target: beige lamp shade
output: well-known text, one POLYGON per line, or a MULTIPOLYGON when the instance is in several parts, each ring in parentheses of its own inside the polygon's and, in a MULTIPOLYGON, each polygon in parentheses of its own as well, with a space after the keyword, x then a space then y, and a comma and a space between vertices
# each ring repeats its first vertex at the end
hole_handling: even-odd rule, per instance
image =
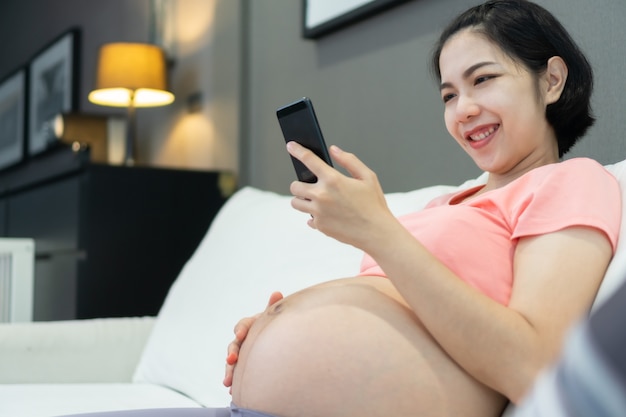
POLYGON ((110 43, 102 46, 99 52, 98 65, 96 79, 96 89, 91 92, 88 97, 91 102, 101 105, 119 107, 150 107, 166 105, 174 101, 174 95, 167 90, 167 71, 165 57, 162 49, 154 45, 143 43, 110 43))

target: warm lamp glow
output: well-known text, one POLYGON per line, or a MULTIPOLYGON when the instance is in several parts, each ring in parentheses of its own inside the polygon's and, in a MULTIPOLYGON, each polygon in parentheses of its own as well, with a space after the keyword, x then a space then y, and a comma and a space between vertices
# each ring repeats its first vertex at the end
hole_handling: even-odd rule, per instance
POLYGON ((88 99, 93 103, 106 106, 121 107, 126 107, 128 112, 128 125, 126 139, 125 164, 130 165, 135 165, 136 147, 135 129, 136 131, 135 109, 139 107, 151 107, 167 105, 174 101, 174 95, 167 90, 167 72, 166 61, 163 50, 155 45, 143 43, 111 43, 104 45, 100 48, 96 78, 96 88, 89 94, 88 99))
POLYGON ((101 89, 92 91, 89 96, 89 100, 96 104, 117 107, 129 107, 134 93, 134 103, 135 107, 153 107, 171 104, 174 100, 173 94, 167 91, 142 88, 134 91, 126 88, 109 88, 107 89, 101 89))
POLYGON ((119 107, 149 107, 166 105, 174 102, 174 95, 167 90, 167 71, 165 57, 163 51, 155 45, 140 43, 112 43, 103 45, 100 49, 96 81, 96 89, 91 92, 88 97, 91 102, 101 105, 119 107))

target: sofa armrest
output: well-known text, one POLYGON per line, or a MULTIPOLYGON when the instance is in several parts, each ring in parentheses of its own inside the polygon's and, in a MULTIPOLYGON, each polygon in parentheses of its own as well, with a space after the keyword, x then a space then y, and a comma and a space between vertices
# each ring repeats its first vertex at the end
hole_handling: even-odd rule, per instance
POLYGON ((0 323, 0 383, 69 383, 92 382, 130 382, 154 323, 155 317, 117 318, 45 322, 15 323, 0 323))

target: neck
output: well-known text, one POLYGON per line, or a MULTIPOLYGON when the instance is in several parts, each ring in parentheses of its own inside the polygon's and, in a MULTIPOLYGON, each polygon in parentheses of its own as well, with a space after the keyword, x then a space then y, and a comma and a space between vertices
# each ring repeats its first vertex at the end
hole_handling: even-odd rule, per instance
POLYGON ((530 156, 522 160, 511 169, 503 173, 494 172, 490 172, 487 182, 482 192, 491 190, 503 187, 532 170, 539 167, 559 162, 558 153, 551 153, 549 154, 545 154, 540 157, 534 158, 530 156))

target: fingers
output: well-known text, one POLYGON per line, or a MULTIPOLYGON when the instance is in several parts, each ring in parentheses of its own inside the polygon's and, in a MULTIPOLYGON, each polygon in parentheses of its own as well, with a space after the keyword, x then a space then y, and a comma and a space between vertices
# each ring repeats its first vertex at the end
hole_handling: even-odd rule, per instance
POLYGON ((234 330, 235 339, 228 345, 225 372, 223 383, 226 387, 231 387, 234 371, 234 367, 238 361, 238 357, 241 346, 247 335, 250 328, 256 319, 256 317, 249 317, 241 320, 237 323, 234 330))
MULTIPOLYGON (((255 315, 255 316, 242 319, 236 325, 234 331, 235 339, 228 345, 225 372, 223 383, 226 387, 231 387, 234 373, 234 368, 238 360, 241 346, 247 336, 250 329, 258 317, 260 315, 255 315)), ((268 308, 284 298, 283 294, 277 291, 271 294, 268 301, 267 308, 268 308)))
POLYGON ((225 371, 225 376, 223 380, 223 385, 226 387, 232 387, 232 384, 234 372, 234 365, 228 364, 226 364, 225 371))
POLYGON ((270 296, 267 307, 269 307, 276 303, 284 298, 283 294, 281 292, 275 291, 277 292, 273 292, 270 296))
MULTIPOLYGON (((318 182, 327 182, 331 175, 337 174, 337 171, 327 164, 313 152, 296 142, 287 142, 287 149, 290 155, 299 160, 318 178, 318 182)), ((292 195, 296 196, 296 200, 292 201, 292 205, 295 209, 303 212, 310 213, 309 203, 314 196, 315 190, 315 184, 312 184, 299 181, 294 181, 290 186, 290 191, 292 195)), ((309 222, 310 227, 313 222, 309 222)))
POLYGON ((228 348, 228 355, 226 360, 225 373, 223 385, 227 387, 231 387, 233 379, 234 372, 234 368, 238 359, 238 354, 240 346, 239 342, 233 341, 228 348))
POLYGON ((233 365, 237 362, 238 358, 238 354, 234 352, 232 352, 227 356, 226 363, 229 365, 233 365))
POLYGON ((356 179, 368 179, 373 173, 373 171, 352 153, 346 152, 335 145, 332 145, 329 150, 333 159, 340 165, 345 168, 352 177, 356 179))
POLYGON ((226 387, 231 388, 232 386, 234 371, 234 365, 231 365, 227 364, 225 370, 225 376, 223 380, 223 385, 226 387))
POLYGON ((328 170, 333 170, 331 167, 313 152, 305 147, 294 141, 287 142, 287 150, 291 156, 299 160, 314 174, 319 178, 325 172, 328 170))
MULTIPOLYGON (((297 143, 292 141, 287 143, 287 149, 291 156, 299 160, 320 179, 324 179, 327 175, 334 175, 338 172, 331 167, 310 150, 297 143)), ((331 145, 329 151, 332 159, 347 170, 351 177, 358 179, 368 179, 374 174, 373 171, 352 153, 346 152, 335 145, 331 145)))

